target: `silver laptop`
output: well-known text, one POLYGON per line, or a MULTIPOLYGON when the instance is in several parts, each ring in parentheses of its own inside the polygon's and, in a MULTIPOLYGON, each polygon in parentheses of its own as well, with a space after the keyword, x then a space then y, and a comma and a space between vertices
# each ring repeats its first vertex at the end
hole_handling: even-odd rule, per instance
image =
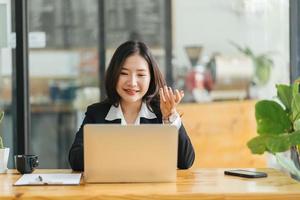
POLYGON ((134 126, 130 125, 125 126, 121 125, 93 124, 86 124, 84 127, 84 180, 91 183, 108 182, 172 182, 176 181, 177 158, 178 140, 178 131, 175 126, 152 124, 134 126))

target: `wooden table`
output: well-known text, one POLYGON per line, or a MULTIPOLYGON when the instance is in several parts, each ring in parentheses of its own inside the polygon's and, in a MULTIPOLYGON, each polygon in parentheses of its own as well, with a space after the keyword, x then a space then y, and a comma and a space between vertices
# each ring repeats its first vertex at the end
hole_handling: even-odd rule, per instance
MULTIPOLYGON (((243 199, 254 199, 275 200, 282 199, 286 200, 295 199, 300 200, 300 183, 292 179, 288 176, 280 172, 273 169, 258 169, 268 173, 268 178, 250 179, 228 176, 223 175, 224 169, 211 169, 178 170, 177 177, 177 182, 173 183, 146 183, 114 184, 86 184, 82 181, 79 186, 13 186, 13 183, 21 176, 14 170, 9 170, 8 174, 0 174, 0 199, 82 199, 151 199, 210 199, 232 199, 236 200, 243 199)), ((71 170, 36 170, 35 173, 71 173, 71 170)))

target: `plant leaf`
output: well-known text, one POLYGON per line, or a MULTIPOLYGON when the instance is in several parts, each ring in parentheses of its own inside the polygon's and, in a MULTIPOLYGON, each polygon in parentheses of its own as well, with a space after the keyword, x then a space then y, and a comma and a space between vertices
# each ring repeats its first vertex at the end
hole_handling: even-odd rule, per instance
POLYGON ((244 47, 242 47, 236 43, 232 41, 229 41, 230 44, 237 48, 238 52, 239 51, 245 55, 251 57, 251 58, 255 56, 254 55, 250 48, 248 47, 242 48, 244 47))
POLYGON ((4 115, 4 111, 1 111, 0 114, 0 124, 2 122, 4 115))
POLYGON ((292 146, 299 145, 300 143, 300 132, 299 130, 292 133, 289 133, 288 136, 288 138, 290 146, 292 146))
POLYGON ((294 121, 295 121, 300 118, 300 98, 299 87, 299 83, 295 82, 292 87, 293 87, 293 92, 292 109, 292 117, 294 121))
POLYGON ((254 56, 254 55, 250 48, 249 47, 245 47, 245 49, 243 51, 244 54, 253 58, 254 56))
POLYGON ((296 96, 294 95, 299 94, 299 85, 300 83, 297 81, 296 81, 292 84, 293 92, 293 96, 296 96))
POLYGON ((250 149, 253 154, 262 154, 266 151, 267 151, 264 139, 263 138, 265 137, 261 136, 256 136, 258 137, 253 138, 249 141, 248 141, 247 145, 249 149, 250 149))
POLYGON ((300 94, 296 94, 293 99, 292 104, 292 116, 294 121, 295 121, 300 118, 300 94))
POLYGON ((281 134, 287 132, 293 128, 290 120, 287 114, 279 104, 274 101, 264 100, 257 102, 255 106, 255 114, 257 125, 257 131, 259 135, 276 135, 281 134))
POLYGON ((293 98, 292 87, 288 85, 278 84, 277 86, 276 84, 277 91, 277 95, 279 99, 285 107, 288 112, 290 112, 291 108, 292 100, 293 98))
POLYGON ((4 147, 1 135, 0 137, 0 149, 3 149, 4 147))
POLYGON ((266 147, 269 152, 274 153, 279 152, 283 152, 289 149, 290 147, 288 138, 284 138, 281 136, 271 136, 266 139, 266 147))
MULTIPOLYGON (((4 148, 3 141, 2 137, 1 136, 0 134, 0 149, 4 148)), ((2 122, 4 115, 4 111, 1 111, 0 114, 0 124, 2 122)))
POLYGON ((254 58, 253 59, 255 66, 255 75, 257 79, 257 84, 262 85, 264 85, 269 81, 271 72, 272 62, 271 62, 266 58, 265 57, 260 55, 254 58))
POLYGON ((286 151, 291 148, 291 146, 297 145, 300 144, 300 131, 295 131, 297 132, 289 133, 285 133, 278 135, 268 135, 258 136, 250 140, 247 144, 248 148, 250 149, 253 154, 262 154, 266 151, 267 151, 273 154, 286 151))
POLYGON ((296 131, 300 130, 300 119, 299 119, 295 121, 294 120, 293 126, 295 131, 296 131))

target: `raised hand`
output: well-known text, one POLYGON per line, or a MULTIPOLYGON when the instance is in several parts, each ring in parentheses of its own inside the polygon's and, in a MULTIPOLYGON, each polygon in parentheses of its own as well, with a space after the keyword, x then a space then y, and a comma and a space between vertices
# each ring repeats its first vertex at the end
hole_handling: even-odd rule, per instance
POLYGON ((179 104, 182 99, 184 95, 184 93, 181 89, 180 93, 177 89, 173 91, 172 88, 165 86, 162 89, 161 87, 159 92, 160 94, 160 107, 162 114, 163 119, 168 119, 169 116, 174 113, 178 111, 176 111, 176 106, 179 104))

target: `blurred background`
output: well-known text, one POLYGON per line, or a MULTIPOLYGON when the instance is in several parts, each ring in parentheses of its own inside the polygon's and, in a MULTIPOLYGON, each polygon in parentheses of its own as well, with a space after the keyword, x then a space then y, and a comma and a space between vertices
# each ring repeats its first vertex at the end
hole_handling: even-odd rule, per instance
MULTIPOLYGON (((39 155, 40 168, 68 168, 68 151, 84 116, 87 106, 104 98, 103 83, 103 72, 116 48, 126 40, 135 39, 143 41, 149 45, 169 85, 185 91, 185 96, 179 109, 183 114, 183 120, 196 149, 196 161, 194 167, 264 167, 272 164, 268 157, 252 156, 245 143, 256 134, 256 128, 254 114, 254 104, 259 99, 272 99, 276 94, 275 83, 290 83, 290 1, 284 0, 108 0, 27 0, 28 34, 28 54, 31 128, 28 143, 30 153, 39 155)), ((0 108, 5 111, 5 118, 1 126, 1 132, 4 138, 5 146, 15 149, 16 140, 14 132, 14 107, 13 98, 15 65, 16 33, 15 0, 0 0, 0 108)), ((13 149, 8 166, 13 167, 13 149)))

